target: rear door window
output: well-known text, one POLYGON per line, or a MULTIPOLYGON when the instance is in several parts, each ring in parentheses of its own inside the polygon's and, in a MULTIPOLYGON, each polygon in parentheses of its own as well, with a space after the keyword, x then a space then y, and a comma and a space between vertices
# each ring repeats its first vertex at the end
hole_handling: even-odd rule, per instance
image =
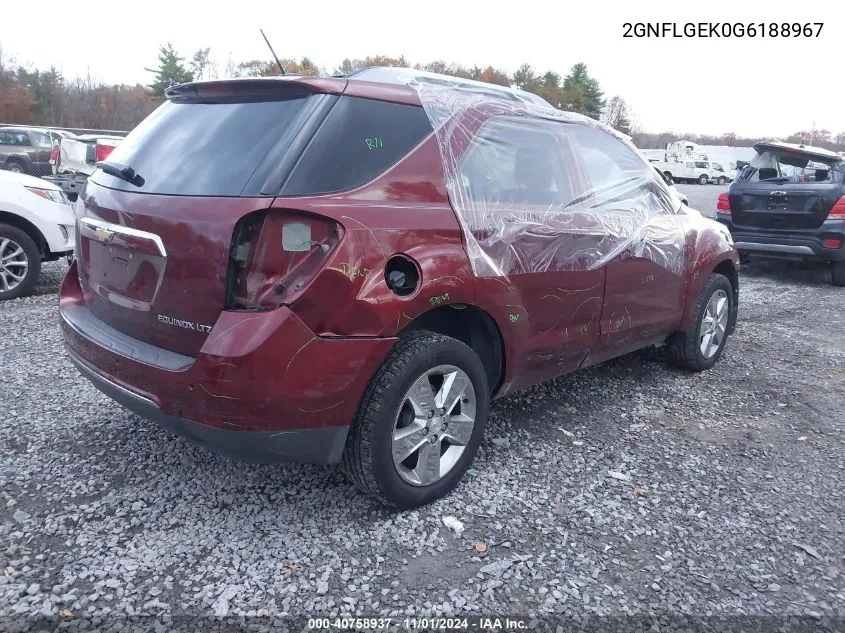
POLYGON ((307 98, 300 97, 284 100, 214 103, 182 103, 166 102, 129 134, 109 156, 108 161, 130 166, 144 181, 138 186, 97 170, 92 178, 97 184, 134 192, 196 196, 239 196, 270 150, 294 124, 307 98))
POLYGON ((47 133, 39 132, 33 132, 33 136, 35 143, 38 148, 45 149, 50 149, 52 145, 50 137, 47 133))
POLYGON ((583 191, 583 186, 574 185, 575 177, 569 173, 574 161, 566 161, 562 124, 537 119, 496 116, 487 122, 461 160, 459 174, 464 196, 474 204, 500 203, 512 208, 524 205, 564 205, 583 191))
POLYGON ((288 196, 311 195, 344 191, 366 184, 390 168, 424 140, 433 130, 423 107, 345 96, 339 99, 311 141, 283 187, 281 195, 288 196))

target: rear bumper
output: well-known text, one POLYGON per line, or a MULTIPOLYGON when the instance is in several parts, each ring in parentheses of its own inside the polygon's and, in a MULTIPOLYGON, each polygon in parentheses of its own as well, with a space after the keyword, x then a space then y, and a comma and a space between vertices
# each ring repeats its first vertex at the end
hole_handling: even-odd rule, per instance
POLYGON ((258 462, 295 462, 332 464, 340 461, 348 432, 348 425, 327 428, 305 429, 294 431, 242 431, 219 428, 164 413, 153 401, 125 388, 102 375, 72 353, 70 358, 82 375, 103 393, 127 409, 168 429, 213 452, 243 461, 258 462))
POLYGON ((71 265, 60 292, 61 325, 67 351, 81 373, 101 391, 135 413, 159 423, 216 452, 249 461, 278 462, 336 463, 340 459, 349 426, 368 382, 396 340, 385 338, 319 338, 286 308, 260 313, 222 312, 196 358, 159 348, 115 330, 92 313, 83 302, 75 263, 71 265))
POLYGON ((741 252, 780 258, 796 258, 832 262, 845 261, 845 220, 828 220, 816 229, 806 230, 768 230, 742 226, 738 227, 733 224, 730 217, 717 215, 716 220, 727 227, 730 231, 736 248, 741 252), (836 248, 826 247, 822 241, 827 239, 839 240, 840 246, 836 248))

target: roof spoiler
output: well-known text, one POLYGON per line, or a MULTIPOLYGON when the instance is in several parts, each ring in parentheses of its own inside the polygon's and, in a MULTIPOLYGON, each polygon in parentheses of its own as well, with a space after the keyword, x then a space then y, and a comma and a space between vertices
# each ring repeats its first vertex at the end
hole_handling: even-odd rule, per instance
POLYGON ((348 82, 344 79, 300 76, 302 77, 283 76, 278 77, 244 78, 194 82, 172 86, 165 91, 166 100, 178 103, 214 103, 280 100, 307 96, 311 94, 342 94, 348 82))

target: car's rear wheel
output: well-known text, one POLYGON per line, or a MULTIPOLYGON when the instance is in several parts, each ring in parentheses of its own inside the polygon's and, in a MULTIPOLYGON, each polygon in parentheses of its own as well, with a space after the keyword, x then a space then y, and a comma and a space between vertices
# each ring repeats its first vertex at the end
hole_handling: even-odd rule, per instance
POLYGON ((831 269, 832 273, 832 281, 833 285, 841 287, 845 285, 845 261, 840 262, 834 262, 831 269))
POLYGON ((730 282, 724 275, 712 273, 700 293, 696 307, 693 327, 688 331, 675 333, 668 342, 667 349, 669 360, 675 365, 694 371, 701 371, 712 367, 722 354, 729 335, 728 331, 733 308, 733 289, 730 282))
POLYGON ((703 174, 698 178, 698 184, 703 185, 707 184, 709 180, 707 176, 703 174))
POLYGON ((387 504, 400 508, 412 508, 428 503, 446 494, 456 486, 474 458, 483 435, 489 404, 489 389, 483 364, 473 350, 458 340, 428 332, 416 332, 401 338, 372 379, 362 399, 345 447, 342 468, 359 489, 387 504))
POLYGON ((24 165, 18 161, 14 160, 9 160, 4 167, 6 170, 17 173, 24 173, 24 165))
POLYGON ((40 253, 37 246, 30 236, 17 227, 5 224, 0 224, 0 300, 12 299, 30 294, 34 289, 40 274, 40 253))

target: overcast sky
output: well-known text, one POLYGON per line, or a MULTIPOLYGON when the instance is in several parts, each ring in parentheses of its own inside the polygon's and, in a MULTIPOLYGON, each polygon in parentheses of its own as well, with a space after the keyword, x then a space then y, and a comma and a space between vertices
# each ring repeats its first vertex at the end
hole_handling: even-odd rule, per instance
POLYGON ((306 57, 332 70, 344 59, 379 54, 404 56, 412 63, 441 59, 467 66, 491 64, 511 73, 525 61, 539 71, 551 69, 563 74, 575 63, 583 60, 608 97, 619 94, 632 106, 636 120, 644 130, 782 136, 814 126, 836 132, 845 130, 841 66, 845 12, 841 1, 721 0, 595 0, 590 2, 429 0, 421 3, 377 0, 302 2, 224 1, 216 11, 213 2, 145 0, 140 2, 41 0, 36 3, 4 2, 0 23, 0 42, 5 54, 39 69, 55 64, 69 77, 88 73, 107 82, 149 83, 151 75, 143 70, 156 64, 157 46, 169 41, 187 58, 198 48, 209 47, 219 61, 269 57, 258 30, 263 27, 280 57, 306 57), (681 30, 686 22, 823 22, 820 38, 623 38, 624 22, 675 22, 681 30))

